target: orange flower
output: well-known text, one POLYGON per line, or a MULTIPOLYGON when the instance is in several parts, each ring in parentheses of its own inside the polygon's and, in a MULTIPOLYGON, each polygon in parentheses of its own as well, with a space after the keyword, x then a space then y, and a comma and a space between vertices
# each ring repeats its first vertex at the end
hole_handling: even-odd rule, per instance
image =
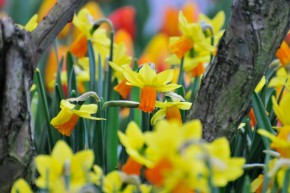
POLYGON ((289 64, 290 64, 290 48, 288 44, 287 45, 286 41, 283 41, 279 49, 277 50, 276 55, 277 57, 280 61, 283 67, 284 65, 284 67, 289 64))
POLYGON ((168 57, 170 54, 167 48, 168 46, 168 37, 167 35, 163 33, 159 33, 154 36, 147 45, 145 49, 139 59, 138 63, 139 65, 150 62, 154 63, 156 66, 157 73, 158 72, 160 72, 166 70, 170 68, 170 66, 164 61, 166 57, 168 57))
POLYGON ((202 75, 205 71, 205 69, 203 63, 198 64, 195 68, 193 68, 190 72, 193 77, 198 77, 202 75))
POLYGON ((87 39, 84 35, 80 34, 79 34, 75 41, 74 41, 70 47, 70 52, 74 55, 79 58, 84 57, 86 54, 88 49, 87 46, 87 39))
POLYGON ((137 162, 131 157, 129 157, 126 163, 123 165, 122 170, 124 172, 129 175, 134 175, 134 174, 139 176, 141 173, 141 171, 142 165, 137 162))
POLYGON ((90 115, 97 112, 98 106, 95 104, 82 105, 79 109, 75 109, 75 105, 66 100, 62 100, 60 104, 61 111, 58 114, 58 115, 51 120, 51 124, 63 135, 68 136, 70 136, 73 130, 79 119, 79 117, 81 117, 94 120, 103 120, 103 118, 93 117, 90 115))
POLYGON ((131 92, 132 86, 130 86, 126 84, 127 80, 125 79, 123 79, 120 83, 113 88, 113 89, 121 95, 123 99, 127 98, 130 92, 131 92))
MULTIPOLYGON (((54 50, 52 48, 49 53, 46 67, 45 72, 45 79, 46 87, 49 92, 53 92, 55 84, 55 75, 58 69, 58 61, 60 61, 63 56, 64 60, 64 64, 67 62, 65 61, 66 57, 65 56, 67 51, 67 47, 62 46, 58 46, 58 59, 54 50)), ((65 67, 64 65, 62 66, 65 67)))
POLYGON ((164 181, 164 173, 169 170, 173 167, 171 162, 167 159, 164 158, 160 160, 154 167, 150 168, 145 171, 145 176, 148 181, 153 184, 157 186, 159 186, 163 185, 164 181))
POLYGON ((173 44, 169 47, 169 49, 171 52, 176 54, 178 58, 182 58, 185 54, 186 53, 193 47, 193 41, 187 36, 181 36, 181 38, 180 38, 173 44))
MULTIPOLYGON (((164 16, 164 21, 161 28, 161 32, 168 34, 166 35, 173 36, 180 35, 180 33, 177 25, 175 24, 178 23, 178 15, 179 9, 173 8, 175 7, 167 6, 166 9, 164 16)), ((199 10, 196 4, 192 3, 187 3, 183 6, 182 11, 184 14, 186 19, 190 22, 196 22, 198 18, 199 12, 199 10)))
POLYGON ((125 6, 116 10, 107 17, 112 21, 112 22, 116 30, 117 29, 122 29, 128 32, 134 40, 136 28, 135 21, 135 16, 136 12, 134 7, 130 6, 125 6))

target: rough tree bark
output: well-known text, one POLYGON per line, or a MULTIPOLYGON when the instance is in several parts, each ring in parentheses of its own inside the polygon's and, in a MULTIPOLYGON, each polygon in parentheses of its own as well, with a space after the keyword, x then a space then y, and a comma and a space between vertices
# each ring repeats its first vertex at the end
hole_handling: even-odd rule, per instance
POLYGON ((54 40, 63 27, 72 19, 74 12, 81 4, 83 0, 68 0, 57 3, 54 7, 33 32, 29 33, 16 26, 10 18, 1 19, 0 22, 0 193, 8 193, 12 184, 18 178, 23 177, 30 181, 31 175, 30 167, 34 153, 34 149, 31 134, 30 99, 30 89, 33 78, 33 73, 41 56, 46 49, 54 40))
POLYGON ((196 98, 187 119, 192 119, 197 118, 202 121, 204 129, 203 135, 206 140, 210 141, 219 136, 226 136, 230 139, 244 116, 247 112, 252 92, 264 73, 266 69, 274 57, 276 51, 288 31, 290 27, 290 0, 234 0, 232 8, 232 13, 230 21, 222 38, 219 44, 217 54, 211 63, 201 82, 201 85, 196 98))

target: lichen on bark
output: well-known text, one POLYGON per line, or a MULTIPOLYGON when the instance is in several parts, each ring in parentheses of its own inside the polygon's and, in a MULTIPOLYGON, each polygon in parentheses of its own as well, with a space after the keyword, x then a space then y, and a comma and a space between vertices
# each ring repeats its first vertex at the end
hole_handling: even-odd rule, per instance
POLYGON ((219 44, 217 54, 211 62, 205 74, 202 78, 201 85, 196 98, 187 118, 188 120, 196 118, 202 121, 204 129, 203 137, 209 141, 211 141, 217 137, 224 136, 231 139, 236 129, 248 111, 251 95, 255 87, 265 72, 268 66, 273 59, 277 50, 290 27, 290 0, 278 0, 274 1, 262 0, 234 0, 232 8, 231 19, 219 44))

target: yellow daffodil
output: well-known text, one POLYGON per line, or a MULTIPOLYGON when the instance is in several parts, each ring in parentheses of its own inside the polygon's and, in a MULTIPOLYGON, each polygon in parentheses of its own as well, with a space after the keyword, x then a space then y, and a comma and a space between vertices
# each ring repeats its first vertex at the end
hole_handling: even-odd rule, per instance
POLYGON ((26 31, 31 32, 37 27, 38 23, 37 24, 38 15, 36 14, 34 15, 33 16, 28 22, 27 22, 25 26, 19 25, 18 25, 21 29, 25 29, 26 31))
POLYGON ((208 18, 207 16, 203 14, 199 14, 198 22, 209 24, 212 27, 213 31, 213 35, 222 36, 220 35, 219 34, 219 33, 223 34, 223 31, 221 31, 222 26, 223 27, 225 20, 225 13, 223 11, 219 11, 215 16, 213 19, 208 18))
POLYGON ((206 180, 203 176, 206 169, 203 159, 202 162, 199 157, 202 157, 203 152, 199 148, 191 149, 191 151, 186 151, 191 141, 198 143, 201 137, 202 131, 200 121, 196 120, 190 121, 183 125, 176 121, 165 121, 165 120, 157 123, 153 132, 145 132, 145 141, 147 146, 146 153, 150 159, 154 162, 153 166, 146 169, 145 174, 146 179, 157 187, 162 187, 163 192, 185 192, 192 191, 195 189, 202 190, 206 189, 206 180))
POLYGON ((258 133, 268 138, 272 141, 271 144, 271 148, 275 149, 276 151, 280 153, 281 157, 283 157, 290 158, 290 138, 289 140, 290 132, 290 126, 288 125, 279 129, 278 135, 276 136, 273 134, 272 134, 265 130, 260 129, 259 128, 258 133))
POLYGON ((230 158, 230 148, 228 140, 225 138, 219 138, 214 141, 207 146, 207 151, 208 149, 210 157, 209 160, 212 168, 212 172, 213 184, 218 187, 222 187, 226 185, 229 181, 231 181, 235 180, 243 174, 243 166, 245 163, 245 159, 243 158, 230 158))
MULTIPOLYGON (((264 180, 264 176, 260 174, 253 182, 252 180, 251 187, 251 192, 256 193, 264 193, 262 192, 264 180)), ((272 186, 273 184, 272 180, 271 180, 268 187, 266 191, 266 193, 270 193, 271 191, 272 186)))
POLYGON ((38 23, 37 24, 38 16, 36 13, 27 23, 24 28, 26 30, 30 32, 31 32, 37 27, 38 23))
POLYGON ((279 104, 278 106, 278 104, 275 97, 273 95, 272 97, 273 109, 278 118, 283 124, 284 125, 290 125, 290 94, 288 93, 286 93, 282 98, 279 104))
POLYGON ((268 85, 270 87, 274 87, 278 89, 278 90, 282 90, 281 89, 285 84, 285 88, 289 91, 290 91, 290 76, 287 72, 285 68, 279 68, 276 73, 276 76, 272 78, 271 79, 268 85))
POLYGON ((126 84, 127 81, 123 74, 124 70, 131 70, 131 68, 130 66, 125 64, 121 66, 119 66, 116 64, 112 62, 109 62, 110 67, 111 66, 115 73, 115 75, 118 79, 119 82, 113 89, 117 92, 123 97, 121 98, 127 98, 132 88, 132 86, 126 84))
POLYGON ((120 190, 123 183, 122 184, 122 180, 121 177, 118 171, 112 171, 114 172, 110 172, 107 176, 105 176, 103 184, 103 191, 106 193, 110 193, 119 192, 119 190, 120 190))
POLYGON ((139 74, 131 70, 125 70, 124 72, 124 76, 128 82, 126 84, 136 86, 141 88, 141 96, 139 108, 140 109, 145 112, 152 112, 155 108, 156 99, 158 90, 160 92, 167 92, 175 89, 180 87, 180 85, 174 84, 166 84, 172 81, 174 73, 173 70, 167 70, 162 72, 158 74, 147 64, 143 64, 145 65, 139 70, 139 74))
POLYGON ((97 165, 94 165, 93 168, 93 172, 90 173, 90 178, 93 183, 94 183, 98 186, 102 185, 101 184, 101 183, 103 176, 103 172, 101 168, 97 165))
MULTIPOLYGON (((99 28, 92 33, 92 29, 94 22, 95 22, 93 17, 90 13, 88 9, 85 8, 80 10, 80 12, 76 15, 75 15, 73 19, 73 23, 81 33, 76 39, 75 41, 70 48, 71 52, 78 57, 82 57, 86 54, 87 50, 87 39, 91 40, 93 43, 94 50, 95 50, 102 55, 104 55, 104 53, 108 54, 109 52, 110 39, 107 37, 106 30, 102 28, 99 28)), ((104 56, 103 59, 105 59, 104 56)))
POLYGON ((51 120, 51 124, 63 135, 70 136, 75 126, 78 121, 79 117, 82 117, 87 119, 96 120, 104 120, 103 118, 93 117, 92 118, 91 114, 95 114, 97 112, 98 106, 95 104, 91 104, 85 105, 87 104, 82 105, 79 109, 75 109, 76 105, 72 104, 68 101, 66 100, 62 100, 60 104, 61 111, 60 111, 56 117, 51 120))
POLYGON ((114 49, 114 57, 113 61, 115 62, 109 62, 109 64, 113 69, 114 71, 113 76, 117 78, 119 83, 114 88, 114 90, 120 94, 124 100, 128 96, 131 90, 132 86, 126 85, 127 80, 124 77, 123 73, 124 69, 131 69, 130 66, 132 59, 132 58, 126 55, 127 51, 125 45, 126 44, 121 43, 119 44, 115 44, 114 49))
POLYGON ((180 111, 179 109, 183 110, 187 110, 190 109, 191 105, 191 103, 187 102, 174 101, 172 102, 163 102, 157 101, 156 103, 156 107, 160 108, 153 116, 151 119, 151 124, 154 125, 160 120, 166 117, 167 120, 170 120, 175 119, 181 123, 182 123, 182 121, 180 111))
POLYGON ((15 181, 11 189, 11 193, 32 193, 32 191, 30 187, 27 182, 24 179, 20 178, 22 179, 17 179, 19 180, 15 181))
POLYGON ((125 134, 119 131, 118 132, 118 136, 121 143, 126 149, 126 151, 133 159, 142 164, 147 165, 152 165, 152 162, 144 157, 145 143, 145 138, 141 130, 135 122, 130 122, 126 130, 126 132, 125 134))
POLYGON ((266 82, 266 78, 267 77, 263 76, 255 88, 255 92, 257 93, 262 90, 262 89, 264 86, 266 82))
POLYGON ((170 121, 162 120, 157 123, 155 128, 153 132, 145 132, 145 142, 147 146, 146 152, 148 152, 148 158, 156 163, 161 159, 167 157, 174 156, 185 142, 189 140, 200 140, 202 133, 202 126, 200 121, 196 120, 190 121, 182 125, 182 124, 174 120, 170 121))
POLYGON ((40 155, 35 158, 35 164, 40 176, 36 180, 36 185, 40 188, 48 188, 52 192, 65 192, 65 189, 69 189, 73 192, 79 191, 82 186, 91 181, 88 177, 94 161, 94 155, 92 150, 86 150, 80 151, 74 155, 72 151, 68 145, 63 141, 58 141, 53 149, 51 156, 47 155, 40 155), (70 183, 67 188, 66 183, 70 183), (70 181, 65 182, 66 178, 70 181))
MULTIPOLYGON (((283 185, 284 187, 284 182, 287 170, 289 170, 290 166, 290 159, 288 158, 277 158, 279 159, 274 159, 270 161, 273 162, 268 165, 270 165, 270 169, 267 175, 270 177, 272 177, 276 176, 277 181, 278 183, 278 187, 282 189, 283 185)), ((287 192, 290 192, 289 180, 288 182, 288 188, 287 192)), ((289 147, 288 148, 289 150, 289 147)))
POLYGON ((169 48, 172 53, 176 54, 177 57, 181 59, 190 49, 198 49, 198 48, 209 51, 214 51, 214 47, 210 45, 205 36, 203 33, 201 25, 196 23, 188 23, 187 19, 184 16, 182 12, 180 12, 178 17, 179 21, 179 28, 182 34, 182 36, 178 37, 171 37, 170 39, 170 43, 169 48))

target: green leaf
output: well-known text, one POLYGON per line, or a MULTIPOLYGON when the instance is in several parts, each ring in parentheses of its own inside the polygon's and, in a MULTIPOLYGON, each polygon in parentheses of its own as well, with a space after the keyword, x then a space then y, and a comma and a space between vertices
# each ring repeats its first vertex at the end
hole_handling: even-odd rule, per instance
POLYGON ((290 184, 289 185, 290 177, 290 168, 288 168, 286 172, 285 172, 283 185, 282 190, 282 192, 280 193, 288 193, 288 191, 290 187, 289 188, 290 184))
POLYGON ((242 193, 251 193, 250 178, 247 176, 246 175, 242 189, 242 193))
MULTIPOLYGON (((36 82, 38 90, 38 91, 40 94, 40 102, 43 108, 43 111, 45 115, 45 122, 47 127, 47 131, 46 129, 48 135, 49 141, 48 139, 49 150, 50 152, 54 143, 53 143, 54 141, 52 135, 51 127, 50 122, 51 119, 50 118, 49 110, 45 93, 44 86, 42 79, 41 74, 38 69, 35 70, 36 78, 36 82)), ((42 132, 45 133, 47 133, 46 132, 42 132)))
MULTIPOLYGON (((90 69, 90 89, 91 91, 95 91, 96 85, 95 87, 96 81, 96 70, 95 57, 93 47, 91 41, 88 41, 88 53, 90 69)), ((100 60, 99 58, 99 62, 100 64, 100 60)), ((101 96, 99 92, 98 94, 101 96)))
MULTIPOLYGON (((252 97, 254 113, 256 118, 258 127, 266 130, 271 133, 275 133, 272 127, 269 119, 266 113, 265 108, 260 99, 260 98, 257 93, 254 92, 252 97)), ((268 138, 262 136, 262 139, 265 146, 268 150, 270 142, 268 138)))

